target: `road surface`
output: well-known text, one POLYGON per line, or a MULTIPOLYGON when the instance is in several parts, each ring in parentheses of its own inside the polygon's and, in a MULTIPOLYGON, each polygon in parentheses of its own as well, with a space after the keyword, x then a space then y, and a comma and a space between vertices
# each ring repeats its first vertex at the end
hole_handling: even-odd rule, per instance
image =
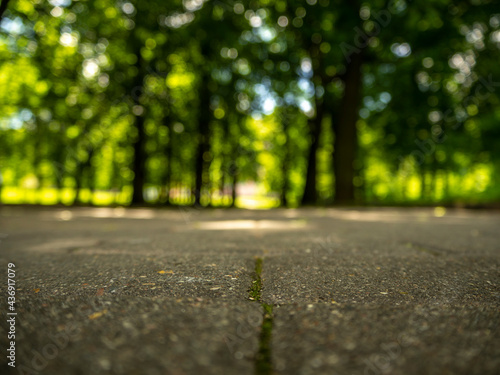
POLYGON ((301 374, 377 375, 382 374, 494 374, 500 373, 500 212, 490 211, 379 208, 375 209, 310 209, 265 211, 178 209, 167 210, 110 208, 34 208, 5 206, 0 208, 0 262, 3 272, 1 352, 6 353, 15 341, 15 368, 7 365, 13 361, 2 354, 1 373, 66 375, 109 374, 301 374), (8 264, 15 273, 15 315, 8 314, 8 264), (11 317, 15 316, 15 340, 8 338, 11 317))

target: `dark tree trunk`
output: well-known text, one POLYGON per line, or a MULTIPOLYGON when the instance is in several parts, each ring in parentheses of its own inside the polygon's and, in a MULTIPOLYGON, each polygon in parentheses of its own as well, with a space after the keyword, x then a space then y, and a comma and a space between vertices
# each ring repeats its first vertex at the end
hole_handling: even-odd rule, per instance
MULTIPOLYGON (((145 147, 146 136, 144 128, 144 109, 142 113, 135 114, 135 119, 134 126, 137 132, 137 136, 133 144, 134 156, 132 167, 134 174, 132 204, 143 204, 144 202, 143 190, 145 181, 145 161, 146 155, 144 145, 145 147)), ((144 78, 143 73, 142 59, 139 47, 136 52, 137 62, 136 61, 137 74, 133 82, 132 95, 135 106, 140 106, 140 98, 143 88, 143 82, 144 78)))
POLYGON ((231 198, 232 198, 231 202, 230 207, 235 207, 235 203, 237 196, 236 186, 237 184, 237 173, 233 173, 232 176, 232 184, 231 189, 232 187, 231 194, 231 198))
POLYGON ((433 166, 433 168, 430 173, 430 178, 429 189, 428 198, 430 202, 434 201, 434 200, 436 196, 437 171, 433 166))
POLYGON ((43 159, 42 150, 41 146, 45 140, 39 124, 37 124, 35 136, 34 148, 33 157, 33 167, 35 176, 38 182, 37 188, 38 190, 42 186, 43 178, 40 173, 40 164, 43 159))
POLYGON ((287 193, 289 185, 288 182, 288 175, 290 159, 289 144, 290 143, 288 133, 289 121, 288 114, 284 108, 284 112, 282 118, 283 132, 285 136, 284 153, 282 164, 282 177, 283 179, 281 197, 281 206, 286 207, 288 206, 287 197, 287 193))
POLYGON ((240 152, 240 147, 239 145, 241 133, 238 131, 239 127, 243 128, 244 120, 242 117, 238 117, 234 133, 231 132, 231 128, 228 128, 228 133, 231 133, 230 138, 229 136, 231 151, 231 158, 230 165, 228 171, 231 178, 231 202, 230 207, 235 207, 235 204, 237 196, 237 191, 236 189, 238 181, 238 175, 240 172, 238 164, 238 160, 240 152))
POLYGON ((7 9, 9 1, 10 0, 1 0, 0 7, 0 20, 1 22, 4 13, 7 9))
POLYGON ((219 196, 220 194, 222 204, 224 204, 225 198, 225 193, 227 170, 227 157, 225 150, 230 147, 230 142, 229 131, 226 127, 230 126, 227 121, 223 121, 221 125, 221 130, 222 134, 221 136, 222 150, 220 155, 221 159, 221 175, 218 184, 219 196))
POLYGON ((88 161, 87 168, 87 182, 90 192, 90 202, 91 206, 93 204, 94 196, 96 189, 95 170, 92 166, 91 161, 91 156, 90 156, 88 161))
POLYGON ((351 55, 351 60, 347 65, 344 80, 345 87, 338 118, 333 124, 335 136, 334 139, 334 156, 335 192, 335 202, 341 204, 350 204, 354 203, 355 197, 355 190, 353 181, 355 176, 354 164, 356 155, 357 139, 356 123, 358 119, 358 109, 361 95, 362 83, 361 77, 362 59, 362 52, 351 55))
POLYGON ((163 120, 166 124, 168 131, 168 142, 166 146, 165 152, 167 157, 167 165, 163 182, 163 186, 162 188, 163 192, 162 197, 164 205, 170 205, 170 201, 171 179, 172 173, 173 151, 173 134, 172 123, 171 118, 167 117, 163 120))
POLYGON ((420 177, 421 185, 420 198, 421 200, 425 200, 427 195, 427 174, 423 166, 420 169, 420 177))
POLYGON ((83 171, 83 167, 82 163, 78 163, 77 166, 75 173, 75 197, 73 203, 74 205, 77 204, 81 203, 81 193, 82 187, 83 171))
POLYGON ((310 137, 310 144, 307 167, 305 188, 302 200, 302 205, 313 205, 317 204, 317 153, 319 146, 319 140, 321 132, 321 128, 323 117, 323 102, 316 99, 316 116, 308 121, 310 137))
POLYGON ((65 171, 65 166, 64 164, 65 160, 65 156, 63 148, 57 148, 53 157, 54 158, 55 178, 55 182, 57 190, 57 199, 58 203, 61 202, 62 195, 62 191, 65 171))
MULTIPOLYGON (((91 169, 92 169, 91 161, 94 151, 93 147, 87 150, 87 158, 84 162, 78 163, 75 180, 76 184, 75 190, 76 188, 75 202, 80 203, 88 203, 90 202, 83 202, 81 195, 82 190, 85 185, 84 181, 86 181, 86 186, 90 191, 92 195, 93 190, 92 177, 91 169)), ((90 204, 93 201, 91 197, 90 204)))
POLYGON ((132 204, 143 204, 144 202, 143 190, 145 179, 145 154, 144 145, 145 141, 144 122, 144 117, 140 115, 136 116, 134 125, 137 130, 137 137, 133 145, 134 153, 133 170, 134 174, 133 185, 133 189, 132 204))
POLYGON ((201 205, 201 193, 204 186, 204 181, 203 181, 208 162, 204 161, 208 155, 210 149, 209 144, 209 133, 210 109, 210 91, 208 87, 208 73, 206 72, 202 76, 200 91, 200 99, 199 126, 199 135, 196 158, 195 173, 195 205, 201 205))
POLYGON ((449 173, 446 171, 442 172, 444 173, 443 180, 444 178, 444 198, 445 200, 449 200, 450 198, 450 192, 449 187, 450 189, 449 173))

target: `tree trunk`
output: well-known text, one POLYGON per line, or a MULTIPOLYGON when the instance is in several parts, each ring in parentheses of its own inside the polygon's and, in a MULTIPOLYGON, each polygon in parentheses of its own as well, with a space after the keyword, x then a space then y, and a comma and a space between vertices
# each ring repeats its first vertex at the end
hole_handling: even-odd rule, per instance
POLYGON ((443 175, 444 193, 444 200, 450 200, 450 181, 449 173, 445 170, 443 171, 443 175))
POLYGON ((237 117, 236 127, 234 127, 235 131, 231 132, 231 128, 228 128, 228 133, 231 133, 229 139, 231 151, 231 163, 228 171, 230 176, 231 184, 231 202, 230 207, 235 207, 235 204, 237 196, 237 191, 236 189, 238 181, 238 175, 240 172, 238 164, 238 160, 240 152, 240 148, 239 143, 241 134, 238 130, 240 126, 242 130, 243 129, 245 121, 243 117, 237 117))
POLYGON ((81 196, 83 173, 83 165, 80 161, 79 163, 78 161, 75 173, 75 196, 73 201, 73 205, 75 205, 81 203, 81 196))
POLYGON ((421 189, 420 190, 420 200, 423 201, 426 199, 427 195, 427 181, 426 174, 427 176, 425 169, 422 167, 421 166, 419 173, 420 172, 421 189))
POLYGON ((227 159, 225 150, 230 146, 229 128, 225 128, 229 126, 229 125, 226 118, 222 123, 220 128, 222 133, 221 137, 222 149, 220 156, 221 160, 221 174, 220 178, 218 182, 218 188, 222 206, 225 201, 225 193, 227 170, 227 159))
POLYGON ((1 0, 0 7, 0 21, 2 20, 4 12, 6 11, 8 6, 9 0, 1 0))
POLYGON ((283 179, 281 197, 281 206, 286 207, 288 203, 287 200, 288 182, 289 158, 289 138, 288 134, 289 120, 288 115, 286 107, 283 112, 282 118, 283 132, 285 136, 285 142, 283 147, 284 149, 284 154, 282 164, 282 177, 283 179))
POLYGON ((134 153, 133 170, 134 174, 133 185, 133 189, 132 204, 143 204, 144 202, 143 190, 145 179, 145 175, 144 171, 145 165, 145 154, 144 145, 145 141, 144 122, 144 118, 141 116, 136 116, 134 125, 137 130, 137 137, 133 145, 134 153))
POLYGON ((357 139, 356 123, 358 119, 358 110, 362 86, 361 74, 362 62, 362 52, 351 55, 351 60, 347 65, 344 80, 345 87, 340 109, 340 113, 338 119, 334 124, 334 160, 335 186, 335 202, 341 204, 353 204, 355 199, 354 192, 355 192, 353 180, 355 175, 354 164, 356 155, 357 139))
POLYGON ((233 173, 235 174, 232 174, 232 180, 231 200, 232 198, 231 202, 230 207, 235 207, 235 204, 237 196, 236 186, 237 184, 237 173, 233 173))
MULTIPOLYGON (((143 191, 145 179, 145 161, 146 155, 144 147, 145 146, 146 136, 144 128, 144 112, 135 115, 135 119, 134 126, 137 131, 137 136, 133 144, 134 156, 132 167, 134 173, 133 186, 133 194, 131 203, 135 205, 144 203, 143 191)), ((136 61, 137 74, 133 82, 132 94, 135 106, 140 106, 140 97, 142 93, 144 76, 143 75, 142 59, 139 46, 138 50, 136 51, 137 63, 136 61)))
POLYGON ((316 116, 308 121, 311 142, 309 150, 306 178, 305 188, 302 200, 302 205, 313 205, 317 204, 317 153, 319 146, 319 142, 323 117, 323 104, 322 100, 316 100, 316 116))
POLYGON ((87 150, 87 158, 84 162, 78 163, 76 177, 75 179, 76 183, 76 189, 75 202, 82 203, 92 203, 92 193, 93 189, 92 184, 91 161, 94 151, 92 147, 87 150), (82 191, 85 186, 88 188, 91 193, 91 197, 90 201, 82 201, 82 191))
POLYGON ((204 72, 201 82, 200 93, 200 98, 199 127, 199 137, 196 157, 195 174, 195 205, 201 205, 201 193, 204 186, 204 178, 205 172, 208 166, 205 158, 210 149, 209 144, 209 133, 210 109, 210 91, 208 87, 208 80, 209 82, 208 72, 204 72))
POLYGON ((436 169, 433 168, 430 173, 429 193, 428 196, 430 202, 432 202, 435 200, 436 196, 436 192, 437 174, 436 169))
POLYGON ((167 157, 167 165, 163 182, 162 187, 163 193, 161 198, 164 205, 170 205, 170 198, 171 182, 172 170, 173 148, 173 134, 172 123, 171 118, 167 117, 163 120, 166 124, 168 131, 168 141, 165 152, 167 157))
MULTIPOLYGON (((39 190, 43 184, 43 177, 40 173, 40 165, 43 158, 42 150, 41 146, 45 140, 40 128, 39 124, 37 124, 35 136, 34 148, 33 157, 33 171, 37 181, 36 189, 39 190)), ((26 193, 25 198, 26 200, 26 193)))

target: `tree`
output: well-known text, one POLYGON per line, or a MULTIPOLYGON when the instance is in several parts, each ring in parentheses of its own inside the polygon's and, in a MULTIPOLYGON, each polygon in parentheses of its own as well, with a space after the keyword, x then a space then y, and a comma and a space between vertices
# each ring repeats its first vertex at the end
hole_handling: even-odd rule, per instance
POLYGON ((3 14, 4 14, 8 7, 9 0, 2 0, 2 2, 0 4, 0 22, 1 22, 3 14))

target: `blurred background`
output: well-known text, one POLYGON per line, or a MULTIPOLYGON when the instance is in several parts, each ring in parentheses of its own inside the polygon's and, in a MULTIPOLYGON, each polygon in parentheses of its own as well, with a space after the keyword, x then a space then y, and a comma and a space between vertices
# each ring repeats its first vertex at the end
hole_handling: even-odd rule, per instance
POLYGON ((182 205, 260 208, 308 205, 491 205, 500 202, 500 8, 496 1, 478 0, 461 1, 441 0, 414 1, 266 0, 241 1, 221 0, 118 1, 114 0, 0 0, 0 202, 5 204, 182 205))

